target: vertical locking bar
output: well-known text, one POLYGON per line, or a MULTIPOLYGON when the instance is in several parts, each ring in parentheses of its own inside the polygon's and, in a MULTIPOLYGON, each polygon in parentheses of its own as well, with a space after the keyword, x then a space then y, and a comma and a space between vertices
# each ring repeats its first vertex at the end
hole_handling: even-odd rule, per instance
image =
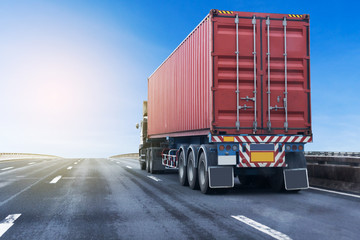
POLYGON ((270 35, 269 30, 270 20, 269 15, 266 20, 267 30, 267 51, 268 69, 268 92, 267 90, 268 98, 268 121, 267 126, 269 131, 271 131, 271 116, 270 118, 271 112, 270 114, 271 109, 270 96, 271 96, 270 83, 270 35))
POLYGON ((287 50, 286 33, 286 29, 287 23, 286 18, 285 16, 283 21, 284 31, 284 61, 285 73, 284 71, 285 77, 285 83, 284 100, 285 118, 284 129, 285 127, 285 132, 289 131, 288 130, 288 116, 287 101, 287 97, 288 93, 287 88, 287 50))
POLYGON ((254 123, 253 121, 254 134, 257 130, 257 109, 256 102, 257 104, 256 98, 257 94, 256 83, 256 18, 254 14, 252 21, 253 27, 253 39, 254 49, 253 53, 254 59, 254 123))
POLYGON ((239 93, 240 95, 239 88, 239 43, 238 34, 238 30, 239 20, 238 15, 237 13, 235 18, 236 30, 236 67, 236 83, 237 87, 236 91, 237 105, 237 113, 236 128, 238 132, 240 129, 239 112, 239 93))

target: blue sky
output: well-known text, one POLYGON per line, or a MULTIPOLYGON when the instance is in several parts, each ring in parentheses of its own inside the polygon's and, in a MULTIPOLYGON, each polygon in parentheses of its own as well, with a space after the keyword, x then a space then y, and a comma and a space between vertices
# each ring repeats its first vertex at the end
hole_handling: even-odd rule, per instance
POLYGON ((34 1, 0 1, 0 136, 1 152, 23 152, 46 153, 67 157, 106 157, 117 154, 138 151, 139 133, 134 126, 141 118, 142 101, 147 97, 147 78, 212 8, 237 11, 310 14, 312 103, 314 143, 307 145, 307 150, 360 151, 358 136, 360 132, 360 93, 360 33, 358 7, 358 2, 320 1, 126 1, 78 1, 74 0, 34 1))

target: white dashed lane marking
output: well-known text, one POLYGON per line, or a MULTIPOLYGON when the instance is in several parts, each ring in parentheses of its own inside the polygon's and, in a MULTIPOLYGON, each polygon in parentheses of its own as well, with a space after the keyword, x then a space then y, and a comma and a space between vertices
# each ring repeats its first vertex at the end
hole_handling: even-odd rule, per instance
POLYGON ((30 165, 37 163, 35 162, 32 162, 30 163, 27 164, 30 165))
POLYGON ((126 166, 127 168, 132 169, 132 167, 130 166, 126 166))
POLYGON ((231 217, 248 225, 276 239, 281 240, 290 240, 292 239, 288 236, 271 228, 266 226, 242 215, 237 215, 239 216, 231 216, 231 217))
POLYGON ((162 180, 150 175, 148 176, 147 177, 157 182, 162 181, 162 180))
POLYGON ((58 176, 54 178, 50 183, 50 184, 54 184, 58 182, 61 178, 63 176, 58 176))
POLYGON ((13 226, 15 220, 20 217, 21 214, 10 214, 12 215, 8 215, 4 220, 0 222, 0 237, 2 237, 2 236, 7 230, 13 226))
POLYGON ((70 166, 66 169, 71 170, 72 168, 72 166, 70 166))
POLYGON ((15 167, 9 167, 1 169, 3 171, 13 169, 15 167))

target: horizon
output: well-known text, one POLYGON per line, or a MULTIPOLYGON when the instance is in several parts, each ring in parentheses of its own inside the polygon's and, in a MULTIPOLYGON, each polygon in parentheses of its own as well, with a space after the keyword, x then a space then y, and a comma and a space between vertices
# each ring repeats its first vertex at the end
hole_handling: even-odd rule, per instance
POLYGON ((356 104, 360 99, 355 90, 360 88, 358 61, 360 63, 360 30, 356 24, 357 15, 354 9, 348 8, 348 4, 339 5, 322 2, 304 1, 296 4, 283 1, 257 1, 256 3, 244 1, 228 1, 220 3, 213 1, 154 2, 150 5, 143 1, 44 1, 22 1, 0 2, 0 16, 2 36, 0 40, 1 53, 0 57, 1 87, 0 103, 2 116, 0 124, 0 134, 1 152, 25 152, 54 155, 62 157, 106 157, 137 152, 141 134, 134 125, 142 120, 142 101, 147 99, 147 79, 154 71, 212 9, 230 10, 249 12, 298 13, 310 14, 310 47, 312 116, 313 142, 305 146, 305 151, 314 151, 357 152, 360 148, 357 137, 360 132, 360 113, 356 104))

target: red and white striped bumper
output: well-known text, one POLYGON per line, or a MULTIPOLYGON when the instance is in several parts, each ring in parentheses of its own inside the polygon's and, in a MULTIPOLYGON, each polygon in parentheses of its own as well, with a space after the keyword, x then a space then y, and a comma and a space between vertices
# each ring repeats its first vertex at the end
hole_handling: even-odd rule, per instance
MULTIPOLYGON (((310 136, 233 136, 234 138, 234 142, 245 143, 307 143, 312 142, 312 137, 310 136)), ((227 136, 211 136, 211 142, 225 142, 223 137, 229 137, 227 136)))
MULTIPOLYGON (((285 143, 307 143, 312 142, 312 136, 233 136, 233 142, 237 142, 241 144, 245 148, 246 152, 239 150, 239 162, 238 167, 286 167, 285 158, 285 148, 280 153, 279 148, 280 143, 284 144, 285 143), (256 144, 254 143, 261 144, 274 143, 274 162, 263 162, 265 163, 257 162, 251 162, 250 155, 250 144, 256 144)), ((227 138, 230 136, 211 136, 211 142, 228 142, 228 139, 224 140, 224 137, 227 138)))

